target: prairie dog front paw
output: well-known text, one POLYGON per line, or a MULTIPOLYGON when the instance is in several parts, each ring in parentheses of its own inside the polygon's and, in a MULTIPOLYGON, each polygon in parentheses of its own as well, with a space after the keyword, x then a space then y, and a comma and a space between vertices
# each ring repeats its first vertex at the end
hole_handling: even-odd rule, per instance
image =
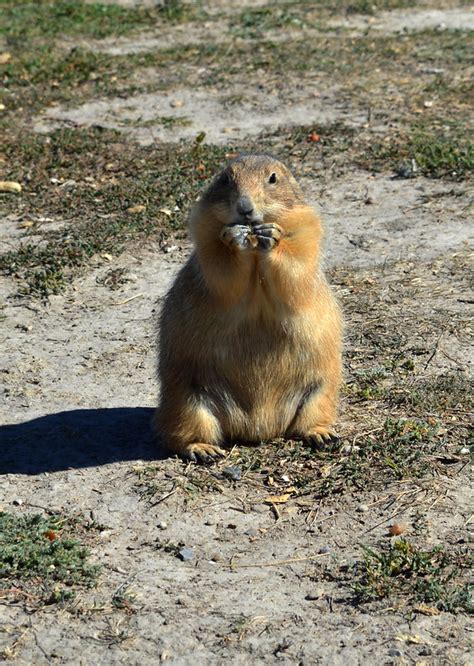
POLYGON ((251 248, 252 244, 250 238, 250 227, 246 225, 233 224, 231 225, 226 225, 222 230, 220 236, 221 240, 229 247, 242 250, 251 248))
POLYGON ((261 250, 266 251, 272 250, 280 241, 283 235, 283 230, 277 223, 268 223, 256 225, 252 228, 250 239, 251 244, 261 250))

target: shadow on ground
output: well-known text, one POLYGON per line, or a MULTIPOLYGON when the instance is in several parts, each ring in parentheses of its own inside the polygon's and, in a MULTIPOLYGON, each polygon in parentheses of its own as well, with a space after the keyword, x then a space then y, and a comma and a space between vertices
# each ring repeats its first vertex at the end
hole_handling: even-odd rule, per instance
POLYGON ((72 468, 82 468, 129 460, 158 460, 166 457, 159 445, 154 439, 151 427, 152 408, 122 408, 84 409, 61 412, 40 417, 27 422, 0 427, 0 473, 34 474, 64 470, 72 468))

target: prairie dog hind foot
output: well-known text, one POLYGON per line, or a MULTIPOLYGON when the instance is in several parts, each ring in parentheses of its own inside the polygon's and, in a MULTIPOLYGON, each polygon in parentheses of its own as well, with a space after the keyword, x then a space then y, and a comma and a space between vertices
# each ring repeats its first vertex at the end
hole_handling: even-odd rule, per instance
POLYGON ((179 455, 184 458, 193 462, 211 463, 212 462, 219 458, 225 457, 226 452, 222 449, 219 446, 205 443, 198 443, 194 442, 183 446, 177 453, 179 455))

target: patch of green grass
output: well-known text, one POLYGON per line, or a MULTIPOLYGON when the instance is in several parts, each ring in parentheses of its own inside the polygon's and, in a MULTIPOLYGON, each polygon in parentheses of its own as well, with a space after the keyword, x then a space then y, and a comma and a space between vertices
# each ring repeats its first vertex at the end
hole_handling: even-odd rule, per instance
POLYGON ((172 129, 178 127, 184 127, 192 125, 192 120, 186 117, 162 116, 157 118, 152 121, 154 123, 159 124, 168 129, 172 129))
MULTIPOLYGON (((219 467, 232 465, 241 468, 243 478, 258 486, 270 494, 281 494, 287 492, 289 487, 295 497, 308 494, 317 497, 326 497, 349 491, 365 490, 369 487, 379 488, 391 481, 427 476, 432 473, 430 456, 443 448, 443 439, 437 435, 438 427, 422 420, 412 419, 388 419, 378 432, 360 437, 354 447, 339 442, 316 449, 300 441, 291 441, 280 440, 255 446, 239 446, 219 467)), ((209 486, 209 469, 194 466, 189 469, 189 480, 202 490, 209 486)))
POLYGON ((286 28, 321 27, 320 23, 309 17, 312 7, 301 3, 285 4, 278 5, 270 5, 254 8, 247 8, 240 13, 240 15, 231 18, 231 31, 240 37, 251 38, 261 37, 266 31, 281 28, 286 28))
POLYGON ((474 173, 474 144, 468 135, 467 128, 452 128, 446 127, 441 130, 434 126, 431 130, 425 125, 421 127, 415 125, 407 132, 396 132, 383 141, 375 142, 367 146, 367 150, 355 157, 355 161, 361 166, 375 171, 386 169, 389 165, 400 177, 413 177, 419 174, 433 178, 450 178, 456 180, 460 180, 474 173))
MULTIPOLYGON (((380 72, 384 71, 383 82, 395 76, 403 69, 405 77, 414 76, 418 82, 420 65, 439 66, 457 65, 461 75, 461 65, 468 65, 472 51, 472 37, 464 31, 425 31, 400 36, 368 35, 357 37, 342 34, 337 36, 322 35, 316 40, 309 40, 297 34, 295 40, 274 41, 257 38, 249 49, 249 40, 231 44, 203 43, 120 56, 111 56, 76 48, 65 55, 64 49, 58 49, 50 42, 30 48, 22 46, 4 67, 3 83, 9 92, 6 108, 17 108, 20 103, 14 92, 23 89, 24 102, 29 106, 50 101, 67 101, 74 95, 84 97, 100 94, 132 94, 137 88, 137 71, 155 68, 160 89, 168 82, 173 85, 198 81, 200 86, 222 84, 234 78, 247 81, 263 68, 269 84, 293 74, 300 76, 307 72, 329 75, 339 82, 346 82, 350 89, 364 81, 371 81, 374 76, 380 88, 380 72), (206 68, 209 76, 196 78, 196 68, 206 68), (23 88, 35 85, 33 90, 23 88)), ((157 90, 157 83, 141 86, 142 90, 157 90)))
POLYGON ((364 546, 364 559, 356 565, 355 571, 358 579, 352 586, 355 602, 360 603, 388 598, 399 598, 411 604, 422 603, 428 604, 440 610, 454 613, 462 611, 472 613, 474 609, 472 594, 472 585, 461 581, 474 564, 473 555, 466 550, 452 549, 448 552, 441 547, 425 550, 417 547, 405 539, 398 539, 379 550, 364 546))
POLYGON ((157 6, 157 11, 161 17, 170 22, 180 22, 194 18, 206 16, 202 9, 198 7, 199 3, 195 2, 183 2, 183 0, 164 0, 157 6), (199 12, 195 11, 199 8, 199 12))
POLYGON ((377 487, 392 480, 398 480, 422 477, 432 475, 431 456, 443 449, 443 438, 437 435, 440 426, 436 423, 430 423, 422 419, 388 418, 378 432, 361 437, 353 451, 332 463, 327 474, 322 481, 320 489, 321 495, 330 495, 340 493, 352 488, 361 490, 369 486, 377 487))
POLYGON ((456 375, 452 374, 444 374, 426 379, 417 379, 405 390, 397 390, 390 393, 389 398, 390 403, 398 406, 402 406, 405 410, 441 414, 448 410, 458 410, 471 411, 474 392, 474 381, 463 374, 456 375))
MULTIPOLYGON (((127 244, 146 237, 159 237, 161 232, 182 229, 191 203, 207 179, 212 176, 225 160, 225 148, 206 145, 197 141, 179 144, 142 147, 129 144, 124 152, 122 136, 115 132, 96 129, 80 131, 66 129, 53 133, 50 137, 32 136, 19 145, 15 140, 6 147, 7 160, 15 165, 7 174, 8 178, 29 184, 21 201, 22 215, 35 217, 39 209, 45 207, 52 218, 67 220, 72 218, 73 222, 56 231, 35 228, 33 233, 42 235, 42 242, 25 242, 17 249, 0 256, 0 270, 23 281, 22 292, 42 297, 60 291, 77 268, 85 264, 92 256, 102 252, 120 254, 127 244), (128 209, 138 205, 146 206, 141 213, 129 213, 128 209), (73 183, 71 187, 61 188, 63 184, 73 183)), ((6 202, 14 211, 20 203, 11 199, 6 202)))
POLYGON ((30 600, 34 605, 56 603, 71 598, 77 589, 94 587, 100 567, 89 562, 89 550, 73 536, 76 526, 60 515, 44 516, 38 514, 21 516, 0 512, 0 592, 7 598, 30 600))
POLYGON ((125 7, 118 4, 102 4, 98 2, 87 3, 80 0, 40 0, 19 3, 13 0, 3 0, 0 22, 0 32, 11 46, 29 40, 63 37, 67 35, 79 35, 94 38, 102 38, 114 35, 124 35, 137 28, 149 28, 165 20, 173 22, 187 20, 196 15, 196 9, 190 4, 175 0, 165 0, 154 9, 143 7, 125 7))
POLYGON ((305 1, 276 2, 253 8, 251 7, 245 9, 236 17, 231 20, 231 25, 237 28, 236 32, 242 36, 257 36, 263 34, 266 30, 284 27, 322 27, 321 20, 336 14, 368 14, 372 15, 381 10, 387 10, 414 6, 409 0, 337 0, 333 2, 324 0, 317 3, 309 3, 305 1))
MULTIPOLYGON (((439 126, 439 121, 432 122, 428 119, 401 130, 394 130, 383 138, 367 129, 358 131, 341 123, 326 125, 317 124, 294 128, 280 129, 272 134, 275 138, 284 135, 284 141, 293 146, 291 151, 303 158, 319 156, 322 162, 329 158, 343 159, 345 164, 352 164, 369 171, 376 172, 389 170, 401 177, 414 177, 421 175, 431 178, 442 178, 461 180, 470 177, 474 174, 474 143, 470 137, 468 128, 461 124, 439 126), (315 143, 308 142, 308 138, 313 132, 321 138, 315 143)), ((266 139, 272 140, 269 134, 266 139)))
POLYGON ((342 10, 349 14, 364 14, 373 15, 380 11, 385 11, 410 7, 413 7, 414 3, 409 0, 336 0, 335 4, 330 2, 330 6, 339 11, 342 10))

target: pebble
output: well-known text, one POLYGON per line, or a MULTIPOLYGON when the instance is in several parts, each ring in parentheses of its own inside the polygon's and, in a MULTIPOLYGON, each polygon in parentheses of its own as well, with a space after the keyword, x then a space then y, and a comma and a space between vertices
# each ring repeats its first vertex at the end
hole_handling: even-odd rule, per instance
POLYGON ((320 599, 323 594, 323 590, 318 588, 315 589, 307 593, 305 597, 305 600, 310 601, 314 601, 320 599))
POLYGON ((462 449, 461 447, 460 453, 461 455, 465 455, 470 453, 470 448, 468 447, 463 447, 462 449))
POLYGON ((341 453, 347 455, 358 452, 361 448, 357 445, 350 444, 346 444, 341 447, 341 453))
POLYGON ((388 652, 389 656, 394 657, 402 657, 403 655, 402 651, 400 649, 396 648, 390 648, 388 652))
POLYGON ((242 477, 242 475, 241 468, 237 466, 230 466, 223 469, 222 473, 225 477, 230 479, 234 481, 240 481, 242 477))
POLYGON ((402 164, 397 167, 395 173, 395 177, 402 179, 408 179, 414 177, 416 170, 416 164, 405 163, 407 164, 402 164))
POLYGON ((363 513, 368 512, 369 510, 369 508, 367 504, 361 504, 357 507, 357 511, 363 513))
POLYGON ((13 505, 20 506, 22 506, 24 502, 22 499, 18 498, 17 498, 12 501, 13 505))
POLYGON ((168 523, 165 521, 160 521, 162 522, 158 523, 158 527, 159 529, 164 530, 168 528, 168 523))
POLYGON ((194 553, 192 549, 187 547, 183 547, 178 553, 178 557, 183 561, 189 561, 193 559, 194 555, 194 553))
POLYGON ((329 546, 324 546, 319 548, 319 553, 322 554, 327 554, 331 552, 331 550, 329 546))

